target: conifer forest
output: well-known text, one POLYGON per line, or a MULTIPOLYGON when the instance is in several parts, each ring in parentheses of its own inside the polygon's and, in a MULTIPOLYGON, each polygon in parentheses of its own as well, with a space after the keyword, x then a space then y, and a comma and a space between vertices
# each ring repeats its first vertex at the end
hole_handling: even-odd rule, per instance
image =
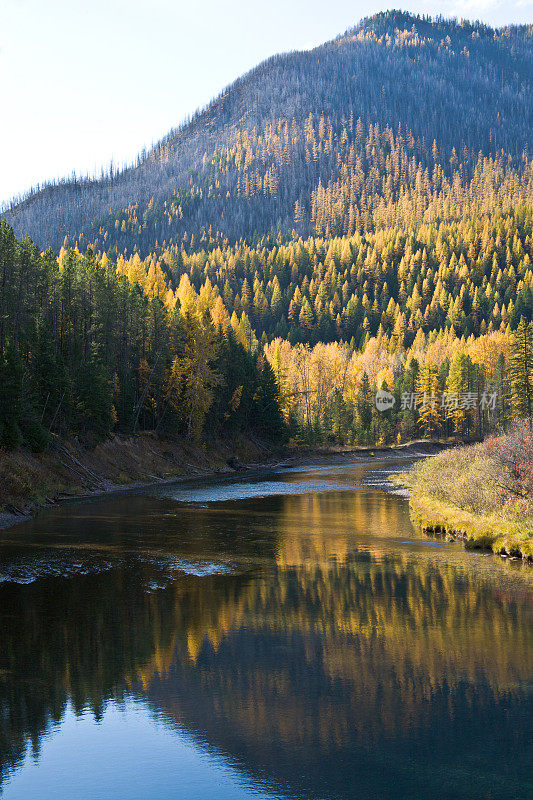
POLYGON ((532 32, 528 25, 502 28, 385 11, 317 49, 274 57, 238 80, 209 105, 122 171, 112 169, 99 179, 75 178, 39 186, 4 208, 0 225, 0 428, 3 447, 45 448, 51 434, 81 432, 97 440, 114 432, 154 431, 199 439, 208 431, 248 430, 284 441, 357 444, 396 443, 423 436, 479 437, 531 411, 533 287, 532 32), (380 388, 394 395, 394 407, 381 414, 373 399, 380 388))

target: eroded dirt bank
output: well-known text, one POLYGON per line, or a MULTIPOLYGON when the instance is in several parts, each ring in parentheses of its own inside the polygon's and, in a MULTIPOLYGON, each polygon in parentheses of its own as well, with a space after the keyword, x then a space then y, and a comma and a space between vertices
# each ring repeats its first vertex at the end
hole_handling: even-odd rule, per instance
POLYGON ((34 454, 24 448, 13 452, 0 451, 0 528, 4 528, 30 515, 39 507, 71 497, 107 492, 123 487, 227 471, 231 472, 247 464, 275 462, 284 452, 260 441, 244 437, 232 440, 216 440, 204 445, 196 445, 189 442, 161 440, 149 432, 136 436, 123 437, 115 436, 93 448, 88 448, 78 441, 55 438, 47 452, 42 454, 34 454))
POLYGON ((244 436, 230 440, 217 439, 201 445, 179 440, 162 440, 148 432, 136 436, 115 436, 93 448, 88 448, 78 441, 55 438, 49 450, 42 454, 34 454, 24 449, 13 452, 0 451, 0 529, 8 527, 31 516, 41 507, 72 498, 95 495, 137 486, 257 468, 266 468, 317 461, 327 458, 349 459, 354 458, 377 458, 395 454, 396 458, 435 453, 436 443, 424 442, 410 443, 396 447, 368 448, 289 449, 244 436))

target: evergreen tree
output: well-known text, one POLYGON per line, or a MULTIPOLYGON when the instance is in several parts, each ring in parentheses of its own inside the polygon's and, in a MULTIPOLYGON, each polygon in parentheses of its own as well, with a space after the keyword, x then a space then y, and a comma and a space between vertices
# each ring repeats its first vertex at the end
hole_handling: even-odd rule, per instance
POLYGON ((517 329, 512 339, 511 350, 508 369, 513 414, 517 417, 527 417, 531 419, 533 407, 533 333, 532 326, 522 315, 517 329))
POLYGON ((101 439, 105 438, 111 430, 115 421, 115 410, 112 403, 113 393, 111 382, 107 375, 101 357, 95 347, 89 357, 84 360, 77 371, 73 386, 76 427, 83 432, 93 432, 101 439))
POLYGON ((446 383, 445 408, 446 418, 451 421, 453 430, 457 435, 466 433, 471 424, 472 412, 465 400, 470 387, 471 362, 463 352, 458 352, 452 359, 446 383))
POLYGON ((442 420, 441 398, 440 387, 437 370, 433 367, 425 364, 420 370, 417 380, 418 404, 419 425, 425 435, 430 437, 437 435, 441 428, 442 420))
POLYGON ((22 412, 22 399, 23 367, 21 361, 13 347, 9 346, 4 349, 4 353, 0 360, 0 442, 2 446, 9 450, 15 449, 21 444, 23 439, 20 424, 22 412))

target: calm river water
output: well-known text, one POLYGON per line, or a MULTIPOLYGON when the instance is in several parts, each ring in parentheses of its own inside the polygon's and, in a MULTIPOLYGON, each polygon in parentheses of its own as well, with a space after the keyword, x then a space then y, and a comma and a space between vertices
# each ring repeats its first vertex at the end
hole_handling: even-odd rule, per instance
POLYGON ((411 526, 406 499, 384 493, 364 477, 388 463, 338 462, 258 476, 172 486, 63 506, 2 534, 0 549, 0 795, 7 800, 265 800, 269 798, 432 798, 532 798, 533 569, 420 536, 411 526))

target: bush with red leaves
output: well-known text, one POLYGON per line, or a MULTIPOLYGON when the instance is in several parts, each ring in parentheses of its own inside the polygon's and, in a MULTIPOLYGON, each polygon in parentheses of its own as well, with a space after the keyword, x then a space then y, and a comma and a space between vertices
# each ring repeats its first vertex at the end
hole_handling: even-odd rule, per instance
POLYGON ((533 498, 533 433, 532 420, 521 420, 514 424, 510 431, 504 435, 490 439, 486 443, 486 447, 491 456, 495 459, 500 468, 500 473, 497 478, 497 484, 502 489, 504 502, 516 499, 526 501, 533 498))

